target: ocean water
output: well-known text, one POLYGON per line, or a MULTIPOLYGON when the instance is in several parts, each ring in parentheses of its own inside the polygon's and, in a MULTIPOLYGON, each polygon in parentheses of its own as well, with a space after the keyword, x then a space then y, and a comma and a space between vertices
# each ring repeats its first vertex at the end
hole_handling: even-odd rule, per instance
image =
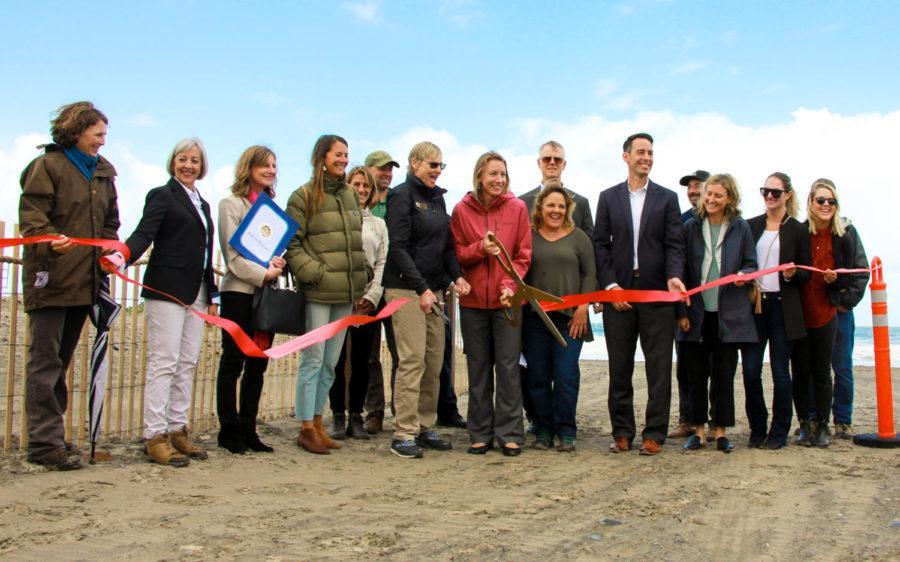
MULTIPOLYGON (((857 326, 855 332, 853 356, 854 365, 867 366, 874 366, 874 344, 872 328, 857 326)), ((608 356, 602 323, 599 317, 592 317, 592 326, 595 338, 594 342, 588 342, 583 346, 581 359, 607 360, 608 356)), ((890 353, 893 367, 900 367, 900 327, 890 327, 890 353)), ((636 361, 644 361, 643 354, 638 343, 636 355, 636 361)), ((768 363, 768 353, 764 360, 768 363)))

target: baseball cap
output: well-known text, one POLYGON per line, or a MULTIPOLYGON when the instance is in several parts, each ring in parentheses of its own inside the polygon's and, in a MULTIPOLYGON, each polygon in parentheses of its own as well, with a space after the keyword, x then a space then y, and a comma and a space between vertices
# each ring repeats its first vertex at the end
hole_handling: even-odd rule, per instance
POLYGON ((683 186, 687 186, 690 180, 699 180, 703 182, 707 181, 710 176, 710 173, 704 170, 698 170, 691 174, 682 177, 679 183, 683 186))
POLYGON ((394 167, 401 167, 395 160, 394 161, 388 152, 381 150, 376 150, 367 155, 364 163, 366 167, 381 167, 390 164, 394 167))

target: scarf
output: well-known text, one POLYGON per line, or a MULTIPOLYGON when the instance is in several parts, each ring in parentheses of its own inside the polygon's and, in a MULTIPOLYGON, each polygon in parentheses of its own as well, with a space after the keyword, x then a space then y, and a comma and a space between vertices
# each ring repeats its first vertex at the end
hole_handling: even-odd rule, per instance
POLYGON ((66 156, 86 178, 90 182, 92 179, 96 169, 99 158, 99 156, 90 156, 82 152, 73 146, 74 147, 64 147, 63 149, 66 156))

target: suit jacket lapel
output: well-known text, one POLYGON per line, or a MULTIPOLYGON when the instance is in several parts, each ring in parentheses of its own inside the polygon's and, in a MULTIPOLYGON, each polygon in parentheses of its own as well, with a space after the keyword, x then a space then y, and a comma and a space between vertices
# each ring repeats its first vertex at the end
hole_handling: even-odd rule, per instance
POLYGON ((658 186, 649 181, 642 210, 640 220, 640 232, 646 232, 647 223, 652 212, 652 207, 655 203, 657 198, 658 186))
POLYGON ((627 181, 619 186, 617 193, 622 211, 625 217, 625 221, 630 238, 630 242, 633 248, 635 236, 632 220, 631 209, 630 196, 627 184, 627 181))
POLYGON ((196 207, 187 194, 184 187, 176 180, 173 177, 168 184, 175 194, 175 198, 190 211, 199 224, 205 229, 205 225, 202 218, 198 212, 196 207))

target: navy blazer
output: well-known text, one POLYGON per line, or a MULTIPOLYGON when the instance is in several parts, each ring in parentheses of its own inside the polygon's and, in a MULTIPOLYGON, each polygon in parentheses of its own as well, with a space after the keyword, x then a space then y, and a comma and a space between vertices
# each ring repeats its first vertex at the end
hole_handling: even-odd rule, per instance
MULTIPOLYGON (((781 303, 786 335, 787 339, 792 341, 806 336, 800 293, 800 286, 810 278, 810 272, 799 269, 791 279, 785 278, 783 272, 779 273, 781 303)), ((785 217, 779 229, 779 253, 778 260, 779 264, 786 263, 809 266, 811 262, 810 248, 808 232, 800 222, 791 217, 785 217)), ((754 244, 758 242, 766 228, 767 217, 765 213, 747 220, 753 234, 754 244)))
MULTIPOLYGON (((152 189, 147 195, 143 214, 137 228, 125 242, 131 252, 129 263, 137 261, 150 245, 154 245, 143 280, 144 284, 169 294, 190 305, 196 300, 202 283, 206 284, 208 304, 219 294, 215 284, 212 263, 214 228, 209 205, 201 196, 201 205, 206 221, 206 225, 181 184, 171 177, 166 185, 152 189)), ((146 299, 169 300, 157 293, 143 289, 141 295, 146 299)))
MULTIPOLYGON (((719 286, 718 308, 719 334, 720 341, 735 343, 754 343, 758 341, 758 337, 749 295, 749 285, 737 286, 733 284, 719 286)), ((726 231, 722 234, 720 276, 724 277, 738 272, 749 273, 757 270, 756 250, 752 232, 747 222, 738 216, 731 220, 726 231)), ((684 283, 689 290, 702 284, 702 265, 707 249, 702 230, 704 219, 694 218, 684 224, 686 258, 684 283)), ((698 294, 691 298, 689 307, 682 303, 677 306, 679 318, 689 317, 691 327, 687 333, 677 329, 678 341, 700 342, 705 311, 702 295, 698 294)))
MULTIPOLYGON (((641 216, 638 246, 638 258, 640 273, 640 287, 644 289, 667 290, 667 281, 671 278, 682 278, 684 266, 684 251, 681 214, 676 193, 650 181, 647 190, 641 216)), ((630 288, 633 279, 634 237, 629 193, 627 181, 600 192, 593 235, 593 241, 597 263, 598 288, 604 289, 615 282, 623 288, 630 288)))

